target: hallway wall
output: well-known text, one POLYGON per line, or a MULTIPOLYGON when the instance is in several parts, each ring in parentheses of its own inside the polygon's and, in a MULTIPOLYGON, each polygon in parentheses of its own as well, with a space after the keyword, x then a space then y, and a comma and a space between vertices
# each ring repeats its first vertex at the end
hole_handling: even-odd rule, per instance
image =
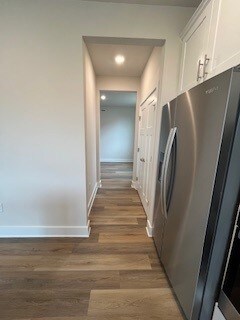
POLYGON ((85 82, 84 80, 85 88, 85 117, 86 151, 86 178, 87 200, 87 207, 89 212, 94 196, 97 189, 97 179, 96 156, 96 119, 96 111, 97 107, 96 92, 96 78, 91 59, 87 48, 84 43, 84 72, 85 82))
POLYGON ((135 119, 135 107, 129 106, 121 106, 117 107, 100 108, 107 111, 100 111, 100 143, 101 141, 100 150, 100 158, 101 162, 133 162, 134 148, 134 141, 135 119))
POLYGON ((141 77, 140 84, 141 99, 141 103, 146 99, 159 84, 159 80, 161 79, 163 75, 164 57, 164 47, 154 47, 154 48, 144 69, 143 73, 141 77))
POLYGON ((0 161, 0 201, 3 205, 4 212, 0 217, 0 236, 14 236, 75 235, 88 235, 85 128, 84 91, 83 36, 98 36, 166 39, 162 103, 176 96, 181 46, 179 34, 193 13, 193 8, 103 3, 74 0, 2 0, 0 6, 1 77, 0 82, 0 126, 1 130, 0 141, 1 146, 0 161))

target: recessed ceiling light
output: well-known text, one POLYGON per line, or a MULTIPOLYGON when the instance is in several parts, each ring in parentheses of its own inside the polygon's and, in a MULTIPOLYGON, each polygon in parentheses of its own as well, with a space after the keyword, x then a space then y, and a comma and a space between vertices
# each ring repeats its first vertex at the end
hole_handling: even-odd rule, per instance
POLYGON ((106 96, 105 95, 101 95, 101 100, 106 100, 106 96))
POLYGON ((126 58, 122 55, 117 55, 115 58, 115 62, 120 65, 124 63, 125 59, 126 58))

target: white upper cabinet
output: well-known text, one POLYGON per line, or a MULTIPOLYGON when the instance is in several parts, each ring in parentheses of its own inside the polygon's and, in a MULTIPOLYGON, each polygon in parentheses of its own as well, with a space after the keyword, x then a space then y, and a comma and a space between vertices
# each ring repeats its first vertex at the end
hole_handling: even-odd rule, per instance
POLYGON ((182 37, 183 46, 182 51, 182 60, 180 82, 180 91, 182 92, 196 85, 203 80, 204 64, 204 60, 208 47, 208 42, 210 26, 211 18, 211 7, 212 3, 211 3, 203 9, 201 13, 196 20, 190 21, 182 37))
POLYGON ((179 89, 180 93, 185 91, 193 87, 199 83, 232 67, 240 64, 240 0, 208 0, 203 1, 185 28, 181 36, 183 49, 181 70, 179 84, 179 89))
POLYGON ((209 64, 209 73, 213 76, 222 72, 236 65, 240 64, 240 0, 214 0, 213 9, 213 17, 211 27, 211 36, 212 50, 211 54, 212 58, 209 64))

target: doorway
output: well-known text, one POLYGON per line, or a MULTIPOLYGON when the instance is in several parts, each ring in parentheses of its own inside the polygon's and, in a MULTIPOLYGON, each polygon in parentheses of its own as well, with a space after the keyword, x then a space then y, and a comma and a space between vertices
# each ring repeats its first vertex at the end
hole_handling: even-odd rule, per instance
POLYGON ((134 150, 135 128, 135 120, 137 97, 137 92, 101 90, 100 93, 100 171, 102 187, 105 188, 130 188, 132 183, 133 173, 134 150))
MULTIPOLYGON (((155 181, 157 164, 158 124, 160 117, 161 109, 158 104, 163 73, 164 53, 164 41, 144 39, 110 38, 85 37, 85 55, 86 113, 86 132, 87 164, 88 172, 87 177, 88 199, 88 212, 90 213, 93 202, 97 193, 105 192, 109 188, 119 189, 119 194, 124 190, 137 191, 145 210, 147 218, 147 232, 151 236, 155 188, 155 181), (135 103, 134 114, 135 121, 131 121, 134 133, 134 139, 128 137, 122 139, 127 132, 123 130, 121 135, 116 138, 112 126, 105 123, 117 111, 110 104, 112 96, 118 95, 120 100, 124 101, 123 95, 134 94, 135 103), (133 154, 127 154, 123 151, 131 140, 133 154), (116 150, 121 154, 113 155, 116 150), (105 132, 100 127, 104 125, 105 132), (122 140, 119 144, 118 140, 122 140)), ((119 121, 114 121, 117 126, 119 121)))
POLYGON ((153 162, 154 150, 154 135, 156 123, 155 124, 156 118, 157 94, 156 88, 140 106, 139 128, 138 155, 137 163, 138 169, 138 192, 142 202, 144 208, 147 213, 148 209, 152 191, 151 185, 152 173, 153 162))

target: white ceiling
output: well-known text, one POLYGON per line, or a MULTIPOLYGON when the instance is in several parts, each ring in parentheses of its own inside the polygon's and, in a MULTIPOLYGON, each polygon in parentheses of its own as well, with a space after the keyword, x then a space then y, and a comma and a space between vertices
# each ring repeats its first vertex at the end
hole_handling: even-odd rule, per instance
POLYGON ((200 4, 202 0, 83 0, 86 1, 92 1, 103 2, 122 3, 134 4, 153 5, 174 6, 187 7, 196 7, 200 4))
POLYGON ((101 110, 105 108, 112 107, 135 107, 136 105, 136 92, 114 91, 101 91, 101 95, 105 95, 106 96, 106 100, 101 100, 100 107, 101 105, 101 110))
POLYGON ((147 46, 125 45, 101 44, 87 43, 88 50, 92 60, 93 65, 96 75, 101 76, 132 76, 139 77, 142 73, 151 53, 153 49, 153 46, 147 46), (114 59, 117 54, 125 55, 125 62, 121 65, 117 65, 114 59))

